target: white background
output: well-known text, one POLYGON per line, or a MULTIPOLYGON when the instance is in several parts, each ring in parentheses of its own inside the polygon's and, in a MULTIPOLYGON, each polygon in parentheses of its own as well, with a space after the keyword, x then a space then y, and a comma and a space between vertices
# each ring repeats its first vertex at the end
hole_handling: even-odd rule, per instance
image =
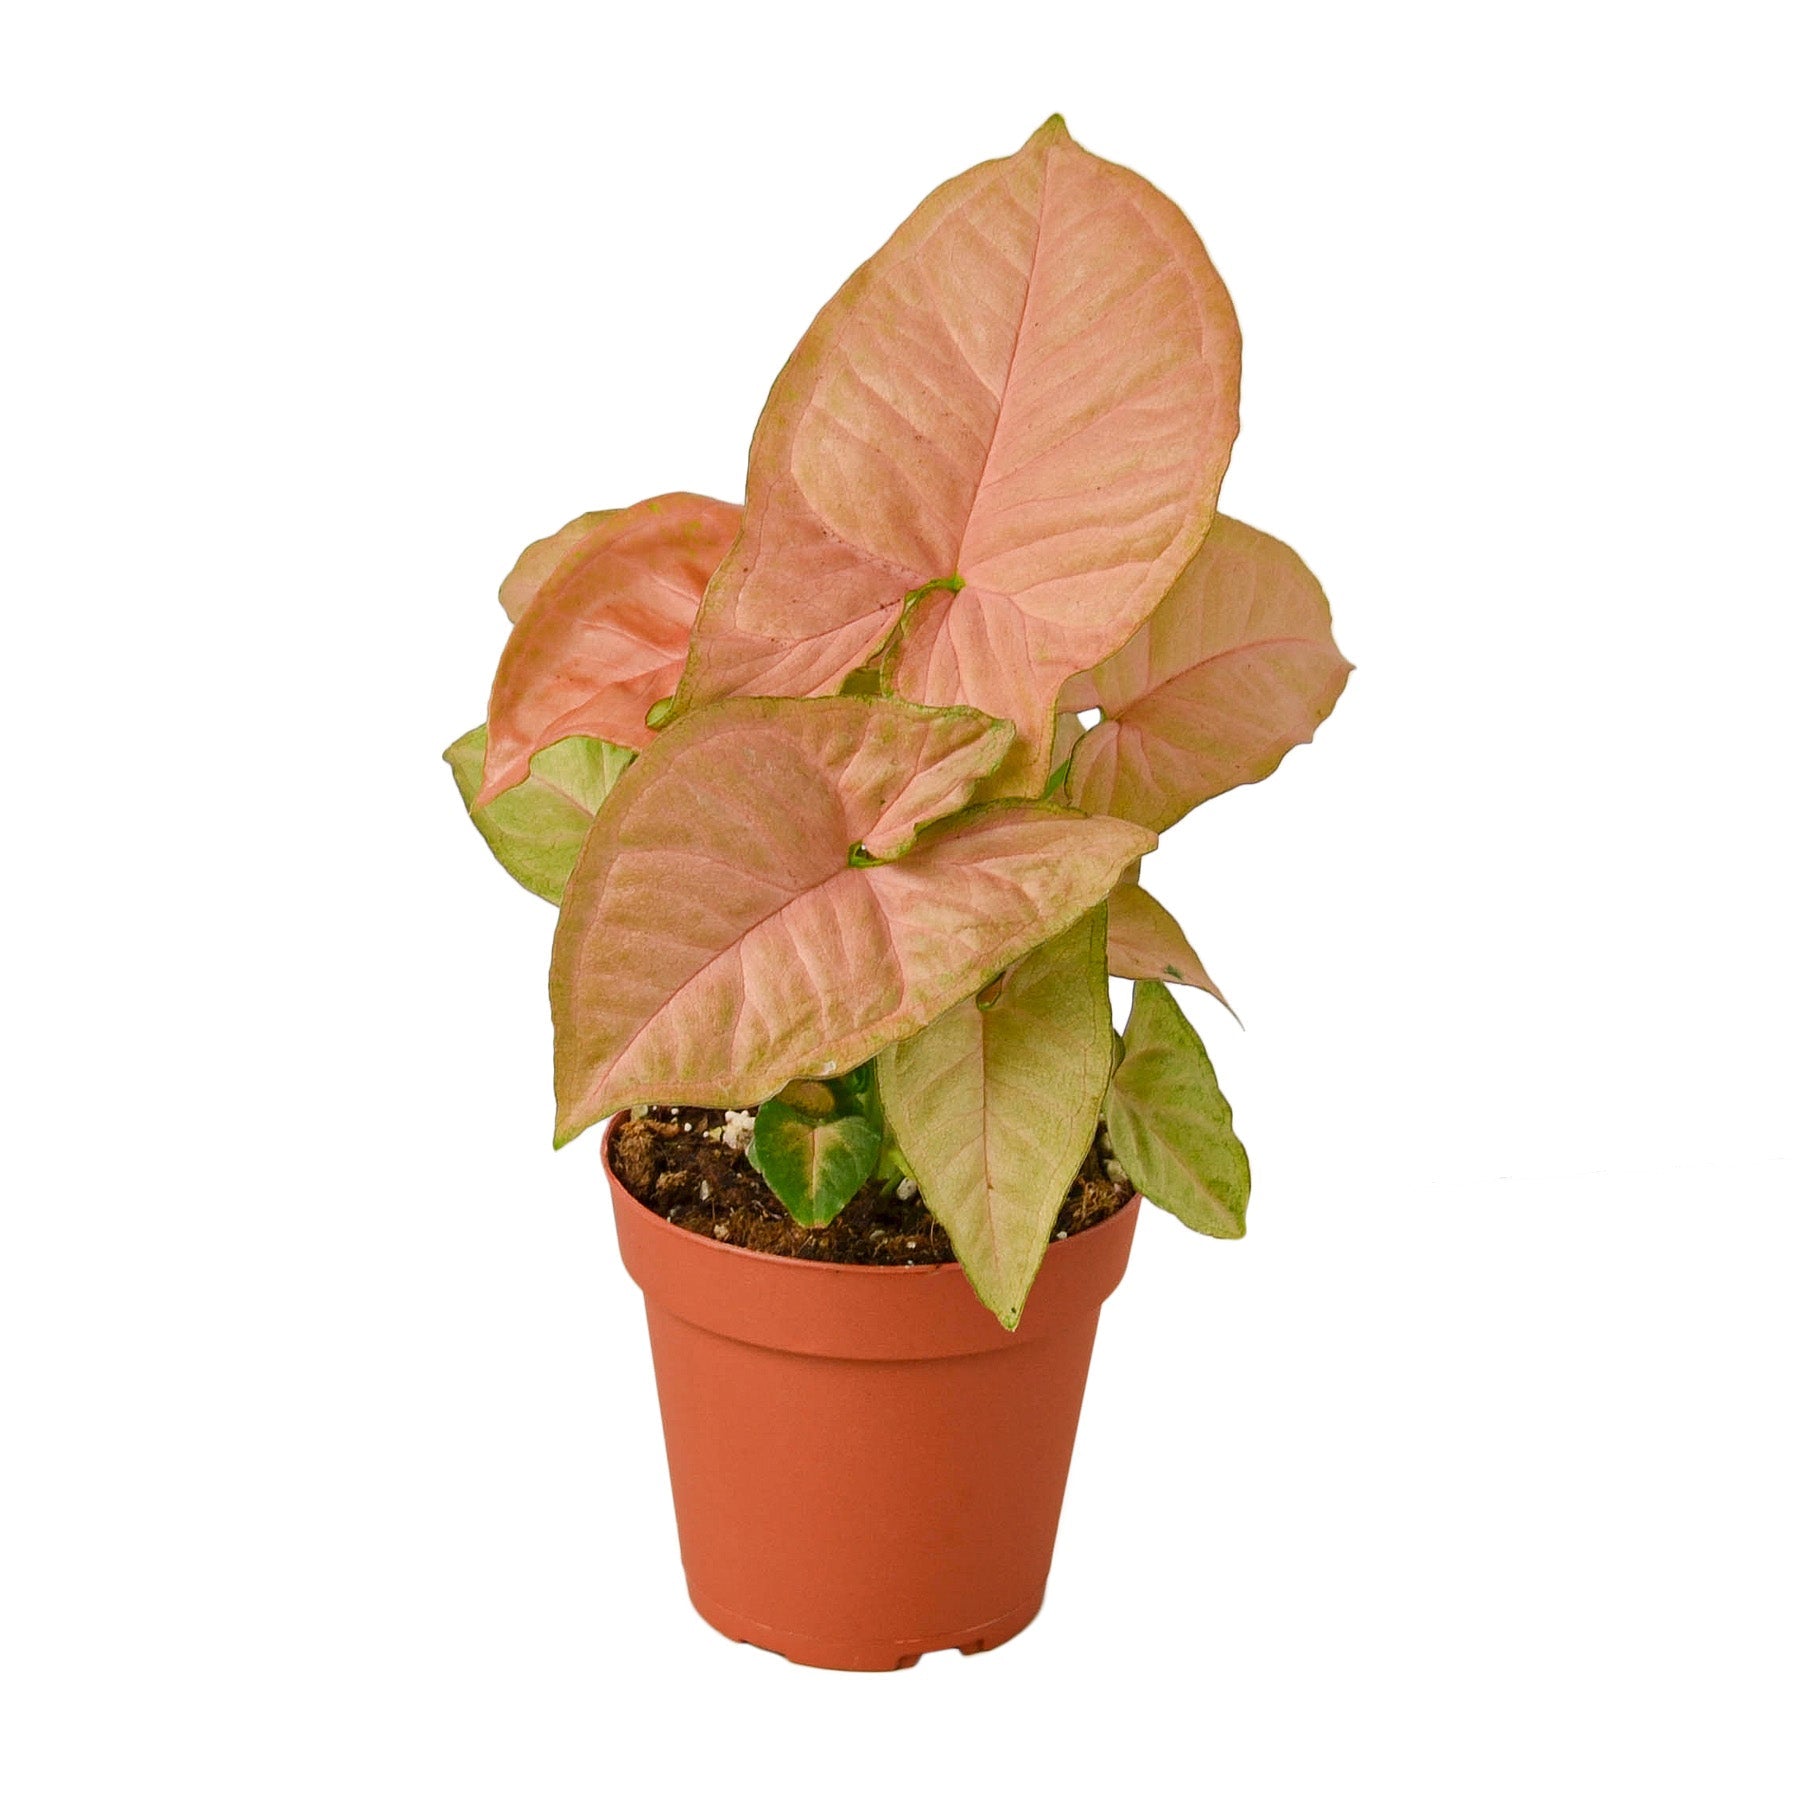
POLYGON ((1791 1795, 1796 1792, 1794 960, 1794 315, 1791 56, 1773 6, 1350 7, 910 4, 877 8, 62 7, 14 20, 0 53, 5 211, 5 1207, 0 1266, 0 1786, 10 1796, 569 1796, 599 1794, 1791 1795), (1248 1240, 1222 1246, 1153 1215, 1103 1327, 1048 1606, 1013 1646, 880 1679, 804 1671, 714 1636, 684 1602, 638 1297, 618 1266, 592 1141, 551 1154, 546 908, 509 884, 465 822, 438 751, 479 718, 504 625, 493 591, 521 545, 581 511, 683 486, 737 499, 751 425, 784 354, 836 285, 941 178, 1017 146, 1050 110, 1187 208, 1231 287, 1245 328, 1244 422, 1225 507, 1296 544, 1327 585, 1356 675, 1316 746, 1177 828, 1149 870, 1248 1024, 1196 1003, 1258 1174, 1248 1240))

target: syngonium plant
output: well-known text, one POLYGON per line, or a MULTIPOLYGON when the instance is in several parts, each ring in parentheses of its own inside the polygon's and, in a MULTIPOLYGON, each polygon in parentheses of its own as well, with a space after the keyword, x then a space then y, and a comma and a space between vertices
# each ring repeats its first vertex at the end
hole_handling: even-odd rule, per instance
POLYGON ((527 549, 500 591, 511 624, 484 724, 446 752, 474 821, 509 872, 560 909, 551 969, 558 1145, 618 1110, 648 1103, 757 1109, 751 1157, 798 1222, 825 1225, 869 1179, 914 1180, 980 1297, 1008 1328, 1017 1325, 1063 1198, 1105 1120, 1114 1154, 1137 1189, 1200 1233, 1242 1236, 1250 1172, 1204 1047, 1166 983, 1217 991, 1176 920, 1138 884, 1140 859, 1195 805, 1271 772, 1328 715, 1348 677, 1320 586, 1290 548, 1214 511, 1237 425, 1240 335, 1226 290, 1182 211, 1136 174, 1086 153, 1053 117, 1014 156, 978 166, 936 190, 822 310, 777 379, 752 441, 744 506, 678 493, 584 516, 527 549), (1136 984, 1122 1042, 1112 1029, 1108 974, 1136 984))

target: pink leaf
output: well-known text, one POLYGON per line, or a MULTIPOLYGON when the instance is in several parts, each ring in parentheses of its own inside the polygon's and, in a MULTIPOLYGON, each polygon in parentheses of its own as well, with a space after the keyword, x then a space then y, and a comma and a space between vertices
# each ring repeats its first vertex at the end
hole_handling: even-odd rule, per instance
POLYGON ((520 555, 514 567, 500 587, 499 598, 507 617, 516 623, 559 564, 606 520, 613 517, 619 509, 605 509, 583 514, 550 536, 533 542, 520 555))
POLYGON ((528 549, 502 589, 503 605, 521 607, 499 664, 490 700, 487 754, 479 806, 526 778, 533 753, 570 735, 591 736, 638 749, 651 743, 646 711, 675 691, 702 592, 737 531, 742 509, 723 502, 678 492, 609 513, 589 514, 528 549))
POLYGON ((1081 810, 1127 817, 1160 832, 1209 797, 1271 774, 1290 748, 1310 741, 1318 724, 1330 713, 1352 669, 1331 638, 1329 605, 1316 580, 1290 547, 1252 528, 1221 515, 1201 550, 1142 629, 1123 648, 1091 673, 1065 684, 1062 705, 1098 704, 1106 715, 1076 746, 1070 778, 1070 797, 1081 810))
POLYGON ((967 703, 1014 722, 1020 738, 1002 776, 1009 791, 1038 792, 1048 771, 1053 707, 1061 682, 1118 648, 1143 620, 1202 542, 1236 431, 1239 337, 1227 294, 1190 225, 1174 204, 1133 173, 1089 155, 1054 118, 1013 157, 981 165, 939 188, 823 310, 778 379, 753 441, 744 532, 709 591, 679 699, 683 708, 731 693, 828 693, 890 642, 909 596, 914 599, 886 664, 895 691, 928 704, 967 703))
POLYGON ((931 713, 891 699, 744 699, 707 707, 672 724, 621 778, 598 815, 564 895, 551 966, 560 1142, 619 1107, 645 1101, 715 1105, 757 1102, 793 1079, 839 1074, 930 1021, 1104 898, 1122 869, 1155 843, 1140 827, 1038 804, 1010 801, 968 811, 929 830, 897 861, 867 862, 872 840, 894 849, 959 804, 1007 750, 1008 729, 969 711, 931 713))
POLYGON ((1065 682, 1058 699, 1059 719, 1099 708, 1099 698, 1093 682, 1092 669, 1074 674, 1065 682))
POLYGON ((1179 924, 1167 910, 1130 877, 1115 888, 1108 901, 1106 958, 1109 975, 1132 980, 1174 981, 1206 991, 1232 1011, 1220 989, 1214 984, 1179 924))

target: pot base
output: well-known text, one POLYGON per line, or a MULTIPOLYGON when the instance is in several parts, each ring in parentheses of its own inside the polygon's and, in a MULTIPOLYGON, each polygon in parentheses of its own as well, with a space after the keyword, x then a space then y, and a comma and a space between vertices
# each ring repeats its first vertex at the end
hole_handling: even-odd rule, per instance
POLYGON ((758 1622, 706 1599, 689 1585, 689 1594, 696 1611, 710 1625, 731 1640, 768 1650, 800 1665, 846 1671, 883 1672, 913 1667, 924 1654, 953 1648, 966 1656, 992 1650, 1022 1632, 1040 1612, 1043 1596, 1041 1589, 1030 1601, 982 1625, 958 1632, 901 1640, 843 1640, 818 1638, 758 1622))

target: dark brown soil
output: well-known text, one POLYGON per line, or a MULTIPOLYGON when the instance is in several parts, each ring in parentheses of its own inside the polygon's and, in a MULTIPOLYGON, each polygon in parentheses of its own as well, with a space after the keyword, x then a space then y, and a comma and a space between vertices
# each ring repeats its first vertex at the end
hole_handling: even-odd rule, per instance
MULTIPOLYGON (((918 1199, 884 1194, 881 1183, 871 1179, 828 1226, 811 1230, 796 1223, 741 1151, 724 1142, 725 1113, 700 1107, 653 1107, 620 1123, 613 1140, 612 1167, 624 1186, 654 1212, 681 1228, 759 1252, 852 1264, 924 1264, 956 1261, 946 1233, 918 1199)), ((1056 1220, 1052 1241, 1108 1219, 1130 1200, 1130 1186, 1107 1178, 1099 1135, 1056 1220)))

